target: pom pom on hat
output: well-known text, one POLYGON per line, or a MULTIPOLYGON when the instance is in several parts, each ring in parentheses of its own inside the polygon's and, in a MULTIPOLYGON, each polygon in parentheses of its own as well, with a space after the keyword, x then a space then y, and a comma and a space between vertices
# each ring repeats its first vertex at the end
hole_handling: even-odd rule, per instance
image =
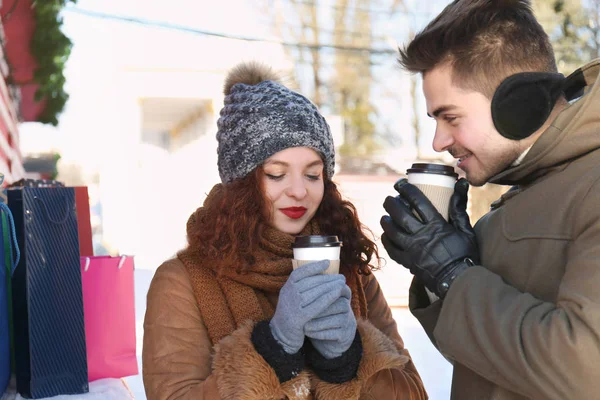
POLYGON ((241 83, 249 85, 255 85, 267 80, 279 83, 281 83, 278 74, 273 71, 271 67, 257 62, 251 62, 239 64, 229 72, 225 80, 223 92, 226 96, 230 94, 233 86, 238 83, 241 83))

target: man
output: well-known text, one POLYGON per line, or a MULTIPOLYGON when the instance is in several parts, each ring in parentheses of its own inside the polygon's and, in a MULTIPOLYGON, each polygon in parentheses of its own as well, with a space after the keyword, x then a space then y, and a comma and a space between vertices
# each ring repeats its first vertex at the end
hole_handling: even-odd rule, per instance
POLYGON ((408 46, 400 50, 400 64, 409 71, 422 74, 428 114, 437 121, 433 149, 454 155, 471 185, 480 186, 487 182, 513 186, 472 229, 466 211, 468 185, 464 179, 459 180, 449 206, 449 222, 445 221, 420 191, 403 180, 395 184, 400 196, 384 200, 387 214, 381 221, 384 232, 382 241, 390 257, 414 273, 408 305, 441 353, 453 363, 452 399, 466 400, 549 399, 599 399, 600 395, 600 83, 600 60, 593 61, 566 78, 556 72, 553 50, 546 35, 532 13, 529 0, 456 0, 446 7, 408 46), (431 304, 425 287, 441 298, 431 304))

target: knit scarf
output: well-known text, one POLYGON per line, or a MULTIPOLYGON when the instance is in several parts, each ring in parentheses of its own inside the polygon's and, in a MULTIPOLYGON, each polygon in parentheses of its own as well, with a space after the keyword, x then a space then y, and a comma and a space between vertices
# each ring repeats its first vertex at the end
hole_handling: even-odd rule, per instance
MULTIPOLYGON (((201 256, 197 250, 189 247, 177 255, 188 271, 203 321, 213 344, 217 343, 249 320, 255 321, 270 320, 275 310, 267 298, 266 293, 278 293, 287 280, 292 270, 293 251, 291 246, 295 236, 283 233, 273 228, 267 228, 260 242, 259 248, 254 256, 256 261, 246 272, 238 273, 235 268, 226 268, 217 273, 219 269, 219 260, 209 260, 201 256)), ((365 295, 357 268, 341 265, 339 271, 345 275, 347 284, 352 292, 351 307, 356 317, 367 317, 367 308, 365 295)), ((201 223, 203 213, 207 212, 206 205, 222 192, 216 186, 204 202, 204 207, 199 208, 192 216, 187 225, 201 223)), ((300 234, 304 235, 319 234, 318 224, 312 220, 300 234)))

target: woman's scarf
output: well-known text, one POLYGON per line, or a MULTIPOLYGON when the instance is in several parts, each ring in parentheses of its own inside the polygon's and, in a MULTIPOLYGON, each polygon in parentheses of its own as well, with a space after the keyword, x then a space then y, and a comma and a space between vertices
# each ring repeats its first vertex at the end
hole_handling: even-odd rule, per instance
MULTIPOLYGON (((287 280, 292 270, 293 251, 291 246, 295 237, 272 228, 266 228, 260 243, 259 248, 254 255, 255 263, 243 272, 238 272, 236 268, 219 268, 219 260, 209 260, 197 249, 188 248, 177 255, 183 263, 189 274, 203 320, 213 344, 230 334, 247 320, 258 321, 271 319, 275 309, 268 300, 265 293, 278 293, 287 280)), ((351 307, 356 317, 366 318, 367 310, 365 295, 357 268, 342 265, 339 271, 345 275, 347 284, 352 290, 351 307)), ((187 225, 201 223, 203 213, 207 213, 207 205, 218 197, 222 191, 218 184, 211 192, 204 203, 204 207, 199 208, 191 217, 187 225)), ((311 221, 300 235, 313 235, 321 233, 315 221, 311 221)))

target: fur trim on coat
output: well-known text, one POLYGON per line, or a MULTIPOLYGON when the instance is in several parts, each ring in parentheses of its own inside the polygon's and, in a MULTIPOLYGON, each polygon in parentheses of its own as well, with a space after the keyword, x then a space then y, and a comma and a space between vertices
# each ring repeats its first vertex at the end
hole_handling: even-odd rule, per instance
POLYGON ((402 369, 409 360, 408 356, 400 354, 393 341, 366 320, 358 320, 358 327, 363 343, 363 355, 356 378, 343 384, 335 384, 324 382, 308 369, 289 381, 280 384, 275 372, 255 350, 250 339, 254 324, 250 322, 216 344, 216 352, 213 363, 213 369, 216 374, 221 399, 251 400, 276 399, 305 400, 315 399, 324 400, 359 399, 362 390, 368 380, 378 372, 389 369, 402 369))
POLYGON ((310 399, 310 381, 308 372, 304 371, 294 378, 281 384, 275 372, 255 349, 251 341, 251 334, 255 323, 249 322, 220 341, 215 347, 216 351, 213 363, 213 369, 216 375, 220 395, 223 400, 237 400, 282 399, 299 400, 310 399))
POLYGON ((365 320, 358 320, 357 327, 362 339, 363 349, 363 356, 359 366, 356 378, 343 384, 333 384, 320 380, 315 374, 311 374, 311 386, 315 391, 317 400, 352 399, 359 399, 362 390, 368 380, 374 375, 380 371, 388 369, 402 369, 405 364, 409 361, 409 357, 400 354, 394 343, 384 334, 376 328, 369 322, 365 320))

